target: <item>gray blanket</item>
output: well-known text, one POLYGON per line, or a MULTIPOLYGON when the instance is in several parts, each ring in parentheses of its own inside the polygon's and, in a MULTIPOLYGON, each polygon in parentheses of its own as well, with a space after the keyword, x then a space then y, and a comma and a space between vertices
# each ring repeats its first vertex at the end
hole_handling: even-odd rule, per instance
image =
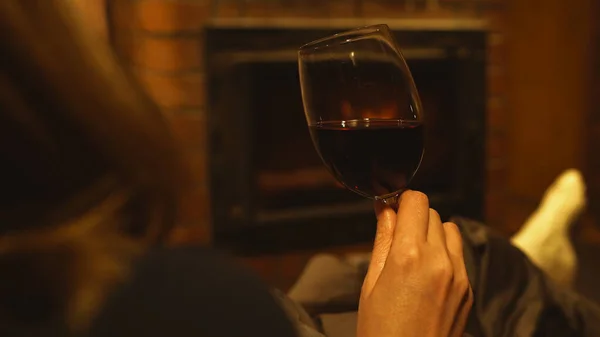
MULTIPOLYGON (((557 286, 540 270, 528 260, 524 254, 510 244, 508 240, 494 233, 482 224, 463 218, 453 218, 463 233, 466 266, 475 296, 475 301, 464 336, 489 337, 532 337, 536 336, 559 337, 575 336, 588 337, 600 337, 600 307, 569 290, 557 286)), ((356 315, 362 282, 366 273, 370 256, 366 254, 339 256, 320 254, 311 259, 297 282, 286 295, 276 291, 276 296, 295 323, 301 337, 354 337, 356 333, 356 315)))

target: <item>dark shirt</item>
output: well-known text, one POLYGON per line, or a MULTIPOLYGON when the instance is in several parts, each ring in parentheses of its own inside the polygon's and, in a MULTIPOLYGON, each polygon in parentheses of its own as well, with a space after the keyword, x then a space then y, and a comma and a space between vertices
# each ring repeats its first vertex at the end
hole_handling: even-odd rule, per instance
POLYGON ((134 265, 129 281, 117 288, 110 296, 90 330, 90 337, 268 337, 296 337, 296 332, 288 318, 268 290, 255 276, 216 253, 201 248, 176 248, 155 250, 147 254, 134 265))

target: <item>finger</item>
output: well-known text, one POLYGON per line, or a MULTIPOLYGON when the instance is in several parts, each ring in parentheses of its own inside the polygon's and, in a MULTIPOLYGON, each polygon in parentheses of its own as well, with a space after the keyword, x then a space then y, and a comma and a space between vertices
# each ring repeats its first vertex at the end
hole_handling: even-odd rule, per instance
POLYGON ((425 242, 427 237, 429 218, 429 202, 427 196, 420 192, 410 190, 403 192, 399 198, 398 212, 396 218, 396 225, 392 246, 396 242, 400 243, 405 242, 425 242))
POLYGON ((461 237, 460 231, 457 225, 451 222, 447 222, 443 224, 446 240, 446 245, 451 259, 455 268, 455 272, 466 271, 464 264, 462 235, 461 237))
POLYGON ((380 216, 386 209, 386 205, 387 206, 383 201, 379 200, 375 200, 374 203, 374 209, 377 220, 380 216))
POLYGON ((375 210, 377 218, 377 228, 372 255, 368 269, 368 271, 363 284, 363 292, 368 296, 378 279, 384 266, 390 250, 391 244, 396 223, 396 213, 389 207, 378 201, 375 201, 375 210))
POLYGON ((440 218, 438 212, 430 208, 429 211, 429 220, 427 240, 430 243, 434 245, 446 248, 446 242, 445 231, 440 218))
MULTIPOLYGON (((469 283, 468 277, 464 260, 462 236, 457 225, 451 222, 445 222, 443 226, 446 237, 446 244, 449 256, 453 265, 455 278, 454 282, 461 288, 466 284, 468 288, 468 290, 458 305, 458 314, 454 322, 450 336, 461 337, 464 330, 473 301, 473 293, 469 283)), ((460 291, 465 291, 461 289, 460 291)))
POLYGON ((473 293, 471 288, 469 285, 469 289, 467 295, 465 296, 455 320, 450 333, 450 337, 462 337, 467 324, 467 323, 472 306, 473 302, 473 293))

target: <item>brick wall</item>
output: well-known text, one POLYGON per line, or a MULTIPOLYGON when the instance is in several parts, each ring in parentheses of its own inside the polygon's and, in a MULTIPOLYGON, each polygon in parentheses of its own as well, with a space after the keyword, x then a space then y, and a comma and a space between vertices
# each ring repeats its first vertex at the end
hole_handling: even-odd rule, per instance
MULTIPOLYGON (((112 27, 112 38, 117 49, 133 68, 149 92, 165 111, 190 158, 197 178, 193 193, 188 196, 178 240, 207 241, 210 235, 209 195, 207 181, 206 157, 207 149, 205 95, 205 70, 203 66, 203 26, 208 19, 221 18, 307 17, 317 18, 340 17, 362 17, 387 18, 418 17, 486 18, 490 21, 488 81, 489 94, 488 115, 488 149, 487 165, 488 169, 486 210, 488 222, 496 226, 502 226, 503 216, 504 181, 506 172, 504 103, 503 96, 503 40, 502 27, 503 7, 501 1, 485 0, 440 0, 440 7, 432 10, 425 10, 419 7, 406 9, 402 1, 374 0, 357 1, 353 0, 261 0, 249 1, 227 0, 112 0, 109 12, 109 21, 112 27)), ((426 2, 406 0, 417 4, 426 2)))

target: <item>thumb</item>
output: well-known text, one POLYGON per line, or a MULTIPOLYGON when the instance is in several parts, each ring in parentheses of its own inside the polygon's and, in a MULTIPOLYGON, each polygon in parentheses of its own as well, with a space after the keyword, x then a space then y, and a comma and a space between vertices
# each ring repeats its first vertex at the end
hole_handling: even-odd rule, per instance
POLYGON ((375 211, 377 218, 377 228, 372 255, 368 269, 368 271, 363 284, 363 295, 368 296, 376 283, 382 271, 389 253, 396 222, 396 213, 389 207, 376 200, 375 203, 375 211))

